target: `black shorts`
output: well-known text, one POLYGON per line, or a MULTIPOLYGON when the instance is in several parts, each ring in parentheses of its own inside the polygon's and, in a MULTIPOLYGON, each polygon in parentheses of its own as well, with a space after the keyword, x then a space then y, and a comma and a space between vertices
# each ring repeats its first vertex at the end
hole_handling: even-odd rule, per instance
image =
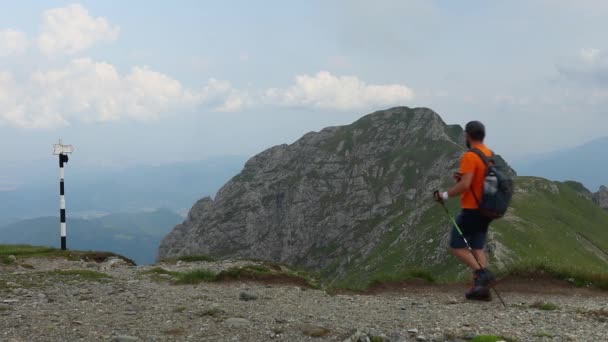
MULTIPOLYGON (((484 249, 487 237, 489 225, 493 219, 484 216, 477 210, 467 209, 463 209, 456 219, 456 222, 467 240, 472 249, 477 249, 479 250, 484 249)), ((453 227, 451 236, 450 247, 456 249, 467 248, 466 244, 461 236, 455 227, 453 227)))

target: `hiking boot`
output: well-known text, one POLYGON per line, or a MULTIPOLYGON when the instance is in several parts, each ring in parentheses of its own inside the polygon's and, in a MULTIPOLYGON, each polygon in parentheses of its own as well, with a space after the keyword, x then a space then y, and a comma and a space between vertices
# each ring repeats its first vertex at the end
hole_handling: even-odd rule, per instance
POLYGON ((465 294, 466 299, 470 300, 487 301, 491 301, 492 299, 489 287, 478 286, 474 286, 467 292, 465 294))
POLYGON ((496 283, 496 279, 493 273, 487 269, 481 269, 483 270, 479 270, 475 271, 475 274, 478 275, 479 279, 481 285, 486 286, 492 286, 496 283))
POLYGON ((489 286, 496 280, 492 273, 486 270, 476 270, 474 273, 474 282, 472 287, 467 293, 466 291, 465 297, 470 300, 490 301, 492 300, 489 286))

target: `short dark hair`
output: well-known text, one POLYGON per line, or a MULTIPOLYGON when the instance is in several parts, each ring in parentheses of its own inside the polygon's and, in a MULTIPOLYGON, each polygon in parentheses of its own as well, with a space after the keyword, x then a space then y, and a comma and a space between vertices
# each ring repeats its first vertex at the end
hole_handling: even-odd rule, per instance
POLYGON ((477 141, 483 141, 485 138, 485 127, 481 122, 477 121, 472 121, 468 123, 467 123, 465 127, 465 132, 473 139, 477 141))

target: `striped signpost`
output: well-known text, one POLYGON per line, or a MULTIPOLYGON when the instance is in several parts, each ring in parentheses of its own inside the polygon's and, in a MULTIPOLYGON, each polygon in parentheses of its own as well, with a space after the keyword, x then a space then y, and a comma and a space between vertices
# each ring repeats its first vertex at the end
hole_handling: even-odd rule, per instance
POLYGON ((59 156, 60 180, 60 221, 61 243, 61 250, 67 250, 67 240, 66 213, 65 203, 64 170, 64 164, 68 164, 67 163, 69 159, 67 155, 73 152, 73 147, 70 145, 63 145, 61 138, 58 143, 54 145, 54 150, 53 154, 59 156))

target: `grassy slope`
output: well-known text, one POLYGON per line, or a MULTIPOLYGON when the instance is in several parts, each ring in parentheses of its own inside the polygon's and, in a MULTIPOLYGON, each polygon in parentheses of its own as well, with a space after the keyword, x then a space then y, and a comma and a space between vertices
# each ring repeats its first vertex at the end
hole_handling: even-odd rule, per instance
POLYGON ((572 185, 558 182, 549 182, 541 178, 527 177, 518 177, 518 188, 529 189, 527 193, 518 193, 513 204, 513 209, 510 216, 493 224, 493 228, 498 234, 498 240, 509 248, 512 252, 514 263, 537 263, 557 264, 574 268, 608 272, 608 213, 604 211, 579 194, 572 185), (545 188, 549 184, 554 185, 560 192, 554 193, 545 188))
MULTIPOLYGON (((505 271, 511 268, 532 268, 540 265, 551 268, 557 268, 567 274, 571 272, 582 274, 601 273, 603 279, 608 270, 608 213, 595 206, 591 201, 581 196, 573 184, 554 182, 532 177, 517 177, 518 189, 526 189, 527 192, 518 192, 515 197, 512 210, 507 218, 496 221, 491 225, 496 247, 492 255, 495 264, 505 271), (551 189, 559 191, 554 194, 551 189)), ((413 231, 402 234, 399 220, 395 220, 379 245, 366 260, 351 266, 347 276, 333 282, 334 286, 361 289, 372 283, 395 281, 411 278, 432 278, 441 282, 462 279, 468 275, 467 270, 446 252, 449 227, 448 218, 439 206, 435 206, 426 212, 413 231)), ((458 210, 458 203, 454 200, 450 204, 453 214, 458 210)))

